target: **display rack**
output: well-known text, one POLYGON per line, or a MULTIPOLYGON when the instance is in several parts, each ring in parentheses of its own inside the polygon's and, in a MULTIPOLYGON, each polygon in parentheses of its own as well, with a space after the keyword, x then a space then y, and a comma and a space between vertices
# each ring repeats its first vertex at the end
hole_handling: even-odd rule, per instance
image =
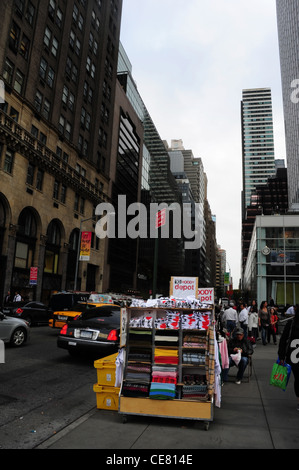
POLYGON ((122 385, 119 400, 119 411, 125 423, 128 415, 138 415, 197 420, 204 421, 204 429, 209 430, 209 424, 213 419, 214 389, 215 375, 214 340, 214 308, 164 308, 128 307, 121 310, 121 347, 125 348, 125 361, 122 385))

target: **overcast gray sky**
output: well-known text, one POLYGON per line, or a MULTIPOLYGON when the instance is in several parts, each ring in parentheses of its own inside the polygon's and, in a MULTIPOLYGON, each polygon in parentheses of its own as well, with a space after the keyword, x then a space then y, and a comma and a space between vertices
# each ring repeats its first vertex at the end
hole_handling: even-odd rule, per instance
POLYGON ((121 40, 133 67, 133 75, 140 93, 162 139, 170 143, 172 139, 182 139, 185 148, 192 150, 195 157, 201 157, 208 180, 208 198, 212 212, 216 217, 217 241, 227 253, 227 259, 234 282, 234 288, 238 288, 241 260, 241 195, 242 181, 240 104, 243 88, 271 87, 273 103, 275 150, 275 157, 285 159, 285 145, 275 0, 186 0, 123 0, 121 40))

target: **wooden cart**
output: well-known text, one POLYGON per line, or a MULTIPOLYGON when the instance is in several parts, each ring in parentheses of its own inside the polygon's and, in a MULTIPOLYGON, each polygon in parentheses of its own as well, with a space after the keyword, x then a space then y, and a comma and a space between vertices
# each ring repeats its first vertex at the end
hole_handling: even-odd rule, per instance
POLYGON ((126 357, 122 385, 119 400, 119 412, 123 417, 123 422, 127 420, 127 415, 138 415, 197 420, 204 422, 204 429, 208 430, 210 423, 213 419, 215 371, 214 344, 214 309, 156 308, 136 307, 122 308, 121 317, 121 347, 125 347, 126 357), (137 361, 139 365, 146 364, 152 369, 156 363, 155 353, 157 346, 160 351, 164 347, 168 352, 177 350, 177 365, 177 378, 175 398, 169 399, 153 399, 150 395, 130 396, 126 394, 126 383, 130 382, 127 372, 137 361), (196 315, 200 318, 210 319, 208 324, 199 329, 183 322, 182 319, 192 318, 196 315), (178 326, 169 328, 163 325, 163 319, 168 315, 178 315, 180 319, 178 326), (130 353, 137 351, 150 353, 150 360, 145 353, 145 361, 142 353, 136 362, 136 355, 130 353), (134 340, 140 335, 145 337, 147 342, 134 340), (160 341, 165 339, 166 346, 160 346, 157 337, 160 341), (177 338, 177 343, 169 345, 173 338, 177 338), (189 338, 195 339, 195 342, 187 342, 189 338), (192 393, 196 389, 195 397, 192 393))

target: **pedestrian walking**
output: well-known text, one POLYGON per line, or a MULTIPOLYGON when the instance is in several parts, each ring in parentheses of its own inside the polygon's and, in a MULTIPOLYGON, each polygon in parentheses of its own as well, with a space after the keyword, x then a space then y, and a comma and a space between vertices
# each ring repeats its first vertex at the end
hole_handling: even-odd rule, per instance
POLYGON ((13 301, 16 302, 22 301, 22 298, 20 294, 16 291, 15 294, 13 301))
POLYGON ((231 334, 235 328, 237 324, 238 320, 238 316, 237 312, 234 308, 230 307, 227 307, 225 311, 223 316, 223 320, 224 320, 226 324, 226 328, 229 334, 231 334))
POLYGON ((278 355, 280 361, 284 361, 291 366, 294 378, 294 388, 295 394, 297 398, 297 409, 299 412, 299 360, 298 356, 299 348, 299 305, 294 306, 295 316, 288 321, 285 326, 279 342, 278 355))
POLYGON ((11 301, 12 303, 12 297, 10 291, 8 291, 6 296, 5 297, 4 301, 4 305, 8 305, 11 301))
POLYGON ((268 334, 268 330, 270 322, 270 317, 269 312, 267 306, 267 301, 262 301, 260 307, 258 315, 259 319, 259 327, 261 331, 262 341, 263 345, 266 345, 267 343, 268 334))
POLYGON ((245 339, 247 338, 248 332, 248 309, 247 309, 245 304, 241 302, 240 307, 239 320, 240 326, 243 330, 245 339))
POLYGON ((273 337, 273 341, 276 346, 277 342, 276 339, 277 333, 277 329, 278 317, 276 313, 276 309, 273 307, 271 307, 270 310, 269 315, 270 313, 270 322, 268 330, 268 343, 270 343, 271 337, 272 336, 273 337))
POLYGON ((259 321, 258 314, 257 305, 255 300, 253 300, 248 313, 249 317, 248 320, 248 324, 249 336, 254 338, 256 342, 258 338, 258 333, 259 321))

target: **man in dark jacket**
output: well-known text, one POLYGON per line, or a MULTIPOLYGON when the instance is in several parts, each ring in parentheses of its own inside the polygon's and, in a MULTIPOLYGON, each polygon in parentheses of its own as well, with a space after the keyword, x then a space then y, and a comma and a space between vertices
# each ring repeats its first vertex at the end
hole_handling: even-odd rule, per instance
MULTIPOLYGON (((234 333, 234 336, 229 340, 228 345, 229 367, 235 366, 236 364, 231 355, 237 355, 239 350, 241 354, 241 359, 237 366, 238 367, 238 371, 236 380, 236 384, 241 384, 242 379, 246 368, 248 364, 249 358, 253 353, 253 348, 251 342, 244 337, 244 330, 241 328, 237 328, 234 333)), ((227 380, 229 369, 225 369, 223 372, 223 377, 224 381, 228 381, 227 380)))

